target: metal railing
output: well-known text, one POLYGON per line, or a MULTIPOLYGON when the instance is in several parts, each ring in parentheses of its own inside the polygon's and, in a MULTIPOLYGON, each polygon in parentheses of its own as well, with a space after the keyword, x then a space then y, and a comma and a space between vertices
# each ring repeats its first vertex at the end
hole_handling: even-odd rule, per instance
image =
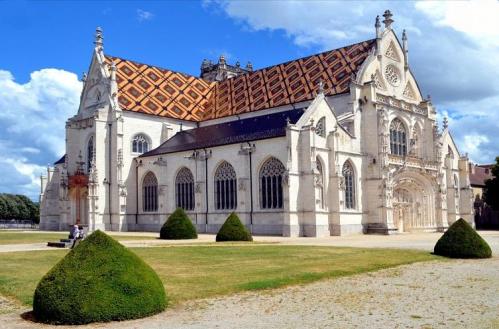
POLYGON ((0 229, 37 229, 39 228, 39 224, 29 220, 25 220, 5 219, 0 219, 0 229))

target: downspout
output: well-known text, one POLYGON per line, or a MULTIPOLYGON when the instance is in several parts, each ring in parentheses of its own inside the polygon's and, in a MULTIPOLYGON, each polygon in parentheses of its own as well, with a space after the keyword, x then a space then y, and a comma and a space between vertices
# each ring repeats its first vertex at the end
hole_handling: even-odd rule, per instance
POLYGON ((249 141, 248 144, 250 148, 248 153, 249 157, 249 169, 250 189, 250 231, 252 234, 253 230, 253 213, 254 209, 253 200, 253 185, 252 166, 252 147, 249 141))
POLYGON ((135 173, 136 197, 136 207, 135 220, 135 224, 138 225, 138 219, 139 203, 139 199, 138 192, 139 194, 138 179, 138 171, 139 163, 136 157, 135 160, 135 173))
POLYGON ((208 194, 208 153, 206 149, 207 148, 204 148, 205 156, 205 201, 206 205, 205 220, 205 233, 207 233, 208 229, 208 216, 209 208, 208 203, 209 199, 208 194))
POLYGON ((111 132, 112 127, 112 123, 108 123, 108 127, 109 133, 108 132, 109 140, 108 146, 109 158, 108 179, 108 194, 109 214, 109 218, 110 228, 112 231, 112 214, 111 209, 112 211, 112 206, 111 185, 112 181, 111 177, 112 173, 112 168, 111 164, 112 156, 112 130, 111 132))

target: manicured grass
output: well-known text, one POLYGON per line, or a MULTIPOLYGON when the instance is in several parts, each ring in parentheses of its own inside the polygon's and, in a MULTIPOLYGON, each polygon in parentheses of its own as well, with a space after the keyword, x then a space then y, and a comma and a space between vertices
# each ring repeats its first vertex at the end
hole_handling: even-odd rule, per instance
MULTIPOLYGON (((325 278, 331 278, 381 269, 421 261, 435 260, 441 258, 422 251, 387 249, 372 249, 302 246, 260 245, 249 244, 242 246, 225 245, 195 246, 178 246, 132 249, 157 272, 163 283, 171 302, 175 303, 191 299, 201 298, 247 290, 263 289, 310 282, 325 278)), ((0 294, 14 298, 27 305, 31 305, 34 290, 41 277, 58 261, 67 253, 66 249, 52 251, 18 252, 0 254, 0 294)))
MULTIPOLYGON (((59 241, 59 239, 65 238, 69 237, 67 232, 41 233, 37 232, 15 231, 0 231, 0 245, 15 244, 43 243, 50 241, 59 241)), ((145 236, 123 235, 114 235, 111 233, 110 235, 114 238, 120 241, 129 240, 143 240, 154 239, 157 237, 145 236)))

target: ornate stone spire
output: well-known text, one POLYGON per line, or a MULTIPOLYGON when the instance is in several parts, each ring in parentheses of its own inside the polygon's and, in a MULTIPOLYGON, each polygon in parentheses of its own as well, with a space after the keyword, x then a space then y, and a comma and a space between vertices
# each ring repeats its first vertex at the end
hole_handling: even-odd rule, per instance
POLYGON ((380 30, 381 26, 380 19, 379 15, 377 15, 375 21, 376 38, 381 38, 381 28, 380 30))
POLYGON ((219 59, 219 63, 220 65, 224 65, 226 64, 226 60, 224 55, 222 55, 224 54, 220 55, 219 59))
POLYGON ((110 71, 111 77, 111 81, 116 81, 116 73, 117 69, 114 61, 111 62, 110 71))
POLYGON ((318 95, 321 94, 323 95, 324 93, 324 84, 321 78, 318 83, 318 95))
POLYGON ((254 71, 253 70, 253 66, 252 63, 248 61, 246 65, 246 70, 250 72, 254 71))
POLYGON ((443 120, 443 128, 444 130, 448 128, 448 119, 446 115, 443 120))
POLYGON ((406 32, 406 31, 404 28, 402 35, 402 42, 404 57, 404 66, 407 71, 408 68, 408 40, 406 32))
POLYGON ((395 21, 392 18, 393 15, 392 14, 390 10, 385 10, 384 14, 383 15, 384 18, 383 23, 385 24, 385 28, 390 29, 391 29, 391 24, 395 21))
POLYGON ((209 67, 212 64, 208 59, 204 59, 202 62, 201 66, 201 70, 202 69, 209 67))
POLYGON ((103 49, 103 32, 101 27, 97 27, 96 30, 95 35, 95 39, 94 43, 97 49, 98 48, 103 49))
POLYGON ((378 14, 376 17, 375 23, 376 39, 376 45, 375 54, 379 56, 381 51, 380 49, 381 47, 381 27, 380 18, 378 14))

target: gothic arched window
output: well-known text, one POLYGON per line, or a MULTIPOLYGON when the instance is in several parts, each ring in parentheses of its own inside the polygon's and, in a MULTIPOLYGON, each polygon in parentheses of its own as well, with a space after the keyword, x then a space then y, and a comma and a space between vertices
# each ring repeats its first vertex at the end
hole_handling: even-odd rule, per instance
POLYGON ((324 208, 324 176, 322 164, 321 160, 317 157, 316 159, 316 163, 317 175, 315 185, 316 183, 316 197, 319 202, 318 201, 320 209, 324 208))
POLYGON ((93 135, 89 140, 87 146, 87 174, 90 170, 92 165, 92 163, 94 160, 94 146, 93 135))
POLYGON ((407 153, 406 134, 406 130, 404 124, 400 120, 396 118, 391 122, 390 129, 390 140, 391 154, 402 156, 405 156, 407 153))
POLYGON ((285 166, 277 159, 271 156, 263 165, 260 171, 259 178, 260 176, 260 204, 262 209, 279 209, 283 208, 283 189, 282 185, 283 179, 283 175, 285 171, 285 166))
POLYGON ((316 125, 315 130, 316 134, 322 137, 326 137, 326 136, 325 117, 321 117, 323 118, 320 118, 316 125))
POLYGON ((346 161, 343 166, 342 173, 344 178, 345 184, 344 194, 345 204, 345 209, 355 209, 355 176, 353 168, 350 162, 346 161))
POLYGON ((147 137, 141 134, 139 134, 134 137, 132 141, 132 152, 135 153, 139 153, 141 154, 149 151, 149 142, 147 137))
POLYGON ((142 188, 143 192, 143 212, 152 212, 158 210, 158 183, 155 175, 151 172, 146 174, 143 180, 142 188))
POLYGON ((194 194, 194 180, 193 176, 191 172, 188 168, 184 167, 178 172, 175 182, 176 192, 176 207, 181 208, 185 210, 194 210, 194 203, 195 199, 194 194))
POLYGON ((220 164, 216 170, 214 178, 215 194, 215 209, 235 209, 237 205, 237 191, 236 186, 237 184, 236 173, 232 165, 225 161, 220 164))

